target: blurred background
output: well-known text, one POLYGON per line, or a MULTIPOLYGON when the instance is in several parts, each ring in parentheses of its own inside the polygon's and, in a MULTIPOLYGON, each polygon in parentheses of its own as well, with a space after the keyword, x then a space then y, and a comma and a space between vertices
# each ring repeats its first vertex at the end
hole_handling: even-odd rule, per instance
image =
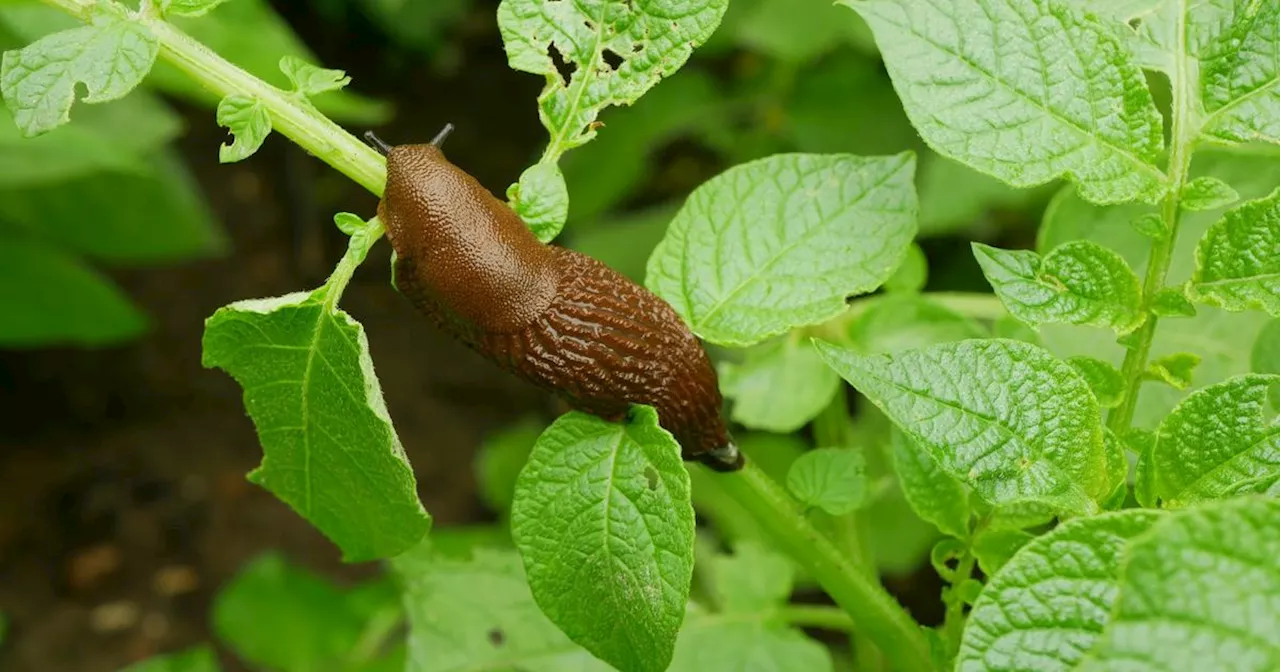
MULTIPOLYGON (((229 138, 214 122, 215 99, 160 63, 144 88, 118 103, 74 108, 73 123, 37 140, 21 139, 6 110, 0 108, 0 615, 0 671, 112 671, 129 662, 211 639, 210 612, 218 590, 250 561, 271 550, 340 586, 375 575, 378 566, 342 566, 335 548, 282 503, 243 478, 262 454, 232 378, 200 366, 203 319, 234 300, 283 294, 320 285, 346 246, 331 217, 340 210, 372 215, 377 200, 276 134, 245 163, 218 165, 217 147, 229 138)), ((968 248, 972 239, 1008 247, 1033 247, 1037 221, 1053 188, 1017 192, 927 151, 902 113, 870 36, 853 12, 823 0, 733 0, 722 27, 688 64, 631 107, 606 110, 598 139, 564 157, 572 214, 559 242, 586 251, 638 280, 669 219, 692 189, 731 165, 778 152, 920 153, 921 247, 929 263, 928 289, 988 291, 968 248)), ((348 72, 355 80, 347 91, 317 98, 317 106, 355 134, 371 128, 392 144, 427 141, 447 121, 458 126, 448 145, 449 157, 499 195, 536 159, 546 140, 534 102, 544 82, 508 69, 495 19, 497 0, 232 0, 209 15, 180 25, 220 54, 273 83, 286 83, 275 64, 287 53, 348 72)), ((477 459, 498 442, 529 442, 556 413, 551 400, 438 334, 389 285, 387 244, 376 246, 342 303, 365 326, 386 400, 437 528, 485 531, 501 514, 503 494, 487 484, 510 477, 520 460, 477 459)), ((876 554, 889 586, 927 624, 940 618, 939 583, 925 556, 936 534, 898 502, 869 515, 902 521, 884 525, 876 554)), ((0 49, 15 48, 72 23, 31 0, 0 0, 0 49)))

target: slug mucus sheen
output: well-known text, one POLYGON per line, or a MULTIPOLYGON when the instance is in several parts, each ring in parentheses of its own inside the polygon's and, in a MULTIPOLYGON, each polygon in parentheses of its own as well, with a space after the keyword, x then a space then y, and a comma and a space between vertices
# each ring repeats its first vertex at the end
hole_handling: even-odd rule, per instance
POLYGON ((612 421, 624 420, 632 404, 654 406, 662 426, 680 442, 684 459, 699 461, 718 471, 737 471, 745 462, 725 426, 716 372, 701 344, 667 302, 596 260, 568 248, 540 243, 517 214, 470 175, 446 159, 440 146, 453 127, 448 125, 428 144, 389 146, 369 132, 365 139, 387 158, 387 184, 377 211, 395 252, 394 286, 436 325, 505 370, 564 399, 572 407, 612 421))

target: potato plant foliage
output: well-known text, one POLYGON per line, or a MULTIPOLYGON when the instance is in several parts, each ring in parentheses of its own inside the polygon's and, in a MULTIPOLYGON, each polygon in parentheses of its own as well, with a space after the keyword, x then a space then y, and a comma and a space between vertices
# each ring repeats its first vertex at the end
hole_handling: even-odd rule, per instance
MULTIPOLYGON (((882 58, 888 84, 834 110, 788 107, 794 145, 732 164, 661 215, 646 266, 630 265, 714 350, 749 467, 721 475, 687 463, 651 408, 638 407, 621 423, 572 412, 549 424, 532 420, 489 437, 476 472, 499 527, 431 530, 358 320, 339 308, 343 290, 382 234, 381 222, 342 212, 335 220, 352 242, 327 283, 284 296, 241 300, 206 321, 203 362, 236 378, 265 455, 250 476, 322 531, 349 562, 388 560, 384 577, 342 590, 274 555, 259 559, 222 591, 212 614, 216 638, 253 667, 276 670, 619 670, 623 671, 838 670, 1280 670, 1280 395, 1280 3, 1267 0, 843 0, 827 3, 730 0, 503 0, 494 16, 511 68, 545 78, 544 91, 520 113, 537 114, 547 132, 546 150, 506 194, 542 241, 576 232, 570 213, 603 212, 640 177, 591 170, 596 143, 628 165, 669 134, 705 123, 691 108, 726 113, 699 75, 682 71, 703 50, 743 44, 789 67, 799 92, 834 90, 870 75, 827 70, 817 57, 839 42, 882 58), (914 241, 976 211, 1024 203, 1034 191, 1050 194, 1035 249, 1003 249, 975 239, 970 252, 992 293, 929 292, 928 266, 914 241), (943 580, 944 621, 918 628, 877 578, 913 570, 928 557, 943 580), (875 130, 883 152, 846 152, 838 138, 875 130), (799 589, 826 592, 835 604, 791 601, 799 589), (841 632, 843 645, 824 645, 803 627, 841 632), (810 122, 823 115, 841 120, 825 131, 810 122)), ((235 138, 219 150, 222 162, 249 160, 272 131, 281 133, 378 194, 382 164, 313 103, 340 92, 351 78, 283 53, 275 86, 225 64, 182 31, 248 0, 44 0, 83 22, 4 53, 0 86, 13 126, 6 135, 58 137, 72 118, 130 93, 156 68, 173 66, 221 96, 215 117, 235 138)), ((34 242, 5 248, 0 274, 57 272, 41 292, 77 292, 81 282, 34 242)), ((208 647, 137 663, 133 670, 218 670, 208 647)))

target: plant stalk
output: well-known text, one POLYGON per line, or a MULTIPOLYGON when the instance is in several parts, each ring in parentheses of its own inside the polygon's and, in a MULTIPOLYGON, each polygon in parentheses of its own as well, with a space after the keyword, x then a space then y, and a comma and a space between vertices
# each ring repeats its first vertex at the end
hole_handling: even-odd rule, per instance
MULTIPOLYGON (((268 111, 273 128, 307 151, 381 198, 386 182, 385 161, 382 156, 317 110, 301 95, 279 89, 254 76, 228 61, 169 23, 145 11, 132 18, 149 29, 159 42, 160 56, 207 89, 221 96, 238 95, 250 97, 260 102, 268 111)), ((47 4, 87 22, 91 20, 95 3, 82 0, 42 0, 47 4)))
POLYGON ((897 671, 910 672, 931 670, 930 649, 922 631, 905 609, 860 567, 846 557, 806 519, 796 503, 752 461, 748 460, 744 468, 736 473, 719 475, 718 480, 726 492, 754 517, 782 549, 809 572, 829 595, 851 618, 858 632, 865 635, 878 646, 897 671))
POLYGON ((1188 177, 1195 138, 1199 131, 1198 112, 1193 94, 1198 81, 1197 63, 1187 57, 1185 11, 1178 15, 1176 70, 1170 78, 1172 92, 1170 149, 1166 174, 1169 182, 1169 190, 1161 204, 1161 214, 1168 236, 1154 243, 1149 254, 1143 285, 1143 310, 1148 312, 1146 320, 1138 330, 1134 344, 1127 350, 1121 369, 1126 385, 1126 393, 1121 405, 1111 411, 1107 419, 1108 427, 1118 435, 1123 434, 1131 425, 1159 318, 1149 310, 1157 293, 1162 289, 1172 260, 1180 222, 1180 196, 1188 177))

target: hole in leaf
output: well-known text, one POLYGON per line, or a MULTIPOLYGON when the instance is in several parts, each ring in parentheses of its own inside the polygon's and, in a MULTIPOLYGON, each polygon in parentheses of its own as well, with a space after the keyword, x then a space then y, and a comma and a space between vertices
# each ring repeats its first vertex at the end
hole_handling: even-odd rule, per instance
POLYGON ((625 60, 617 53, 610 49, 605 49, 602 53, 603 60, 607 63, 612 70, 616 71, 621 67, 625 60))
POLYGON ((653 467, 650 466, 645 468, 644 474, 647 481, 647 486, 649 490, 653 491, 657 489, 659 482, 659 475, 653 467))
POLYGON ((548 53, 562 79, 564 86, 568 86, 576 69, 576 65, 566 60, 554 43, 548 45, 548 53))
POLYGON ((646 44, 638 42, 632 45, 631 49, 632 53, 638 53, 644 50, 646 44))
POLYGON ((488 639, 493 646, 498 647, 502 646, 505 641, 505 635, 500 628, 495 628, 490 630, 487 634, 488 639))

